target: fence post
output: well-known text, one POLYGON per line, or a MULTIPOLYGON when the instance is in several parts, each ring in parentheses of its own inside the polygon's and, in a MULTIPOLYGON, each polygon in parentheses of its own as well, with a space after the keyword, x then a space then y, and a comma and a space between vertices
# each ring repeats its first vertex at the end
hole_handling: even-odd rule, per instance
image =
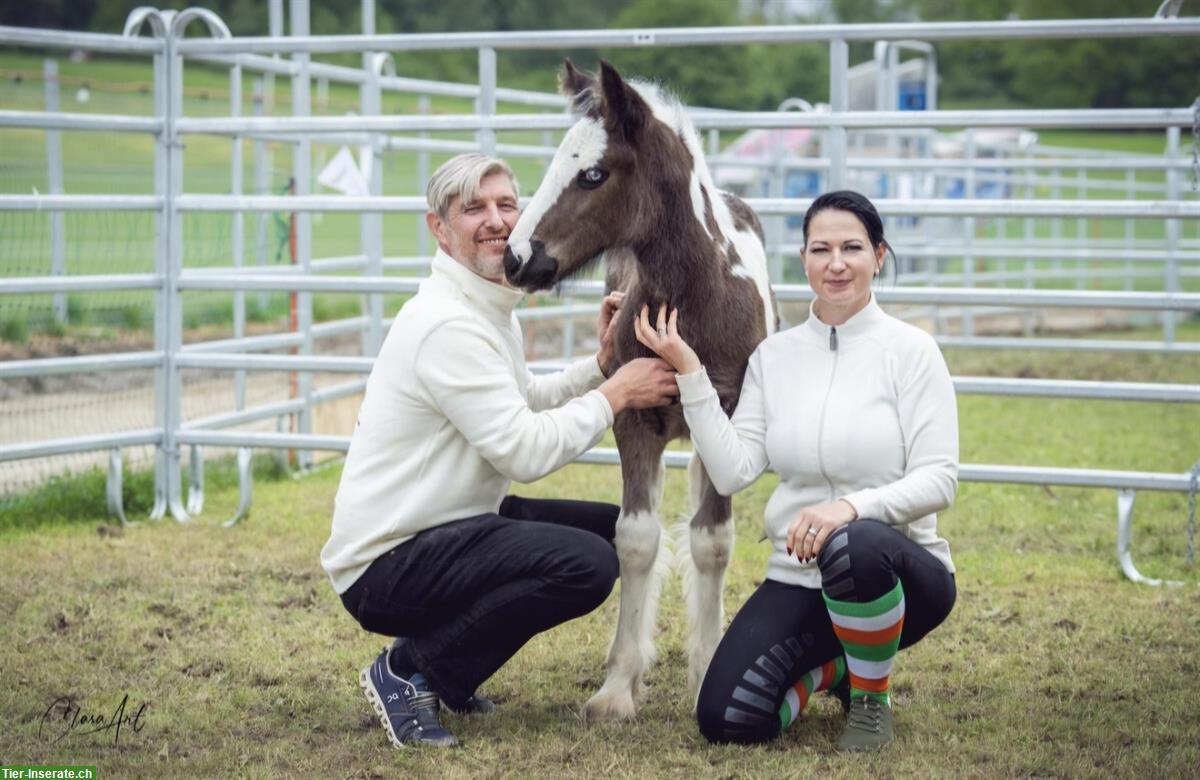
MULTIPOLYGON (((1180 292, 1180 280, 1178 254, 1180 239, 1180 221, 1176 219, 1165 219, 1166 257, 1164 287, 1167 292, 1180 292)), ((1177 125, 1167 128, 1166 155, 1170 164, 1166 177, 1167 201, 1178 202, 1181 198, 1181 187, 1179 166, 1180 156, 1180 129, 1177 125)), ((1173 344, 1175 340, 1175 330, 1177 315, 1175 311, 1164 311, 1162 315, 1163 338, 1165 344, 1173 344)))
MULTIPOLYGON (((770 216, 764 228, 768 261, 768 275, 771 283, 779 283, 783 281, 783 247, 786 231, 786 216, 782 215, 770 216)), ((771 164, 768 196, 776 199, 785 197, 785 182, 786 172, 783 161, 785 153, 781 140, 781 134, 777 134, 774 141, 770 145, 771 164)))
MULTIPOLYGON (((963 286, 969 288, 975 285, 975 267, 974 246, 976 223, 975 217, 965 217, 963 221, 963 286)), ((965 138, 964 154, 968 165, 964 175, 964 198, 971 202, 976 198, 977 184, 977 170, 973 164, 977 156, 975 131, 969 127, 964 132, 965 138)), ((974 336, 973 310, 967 304, 960 309, 960 330, 963 337, 969 338, 974 336)))
POLYGON ((154 317, 154 332, 155 350, 164 357, 155 371, 155 424, 163 436, 155 454, 155 500, 149 515, 154 521, 165 516, 170 493, 170 482, 168 475, 171 463, 168 456, 170 424, 168 392, 170 387, 169 377, 173 367, 172 356, 169 351, 168 324, 175 291, 170 283, 168 230, 171 216, 170 197, 169 154, 170 140, 168 130, 170 126, 169 73, 169 51, 164 48, 163 52, 154 54, 153 72, 154 76, 155 114, 163 117, 164 127, 155 144, 155 194, 163 200, 156 216, 155 274, 163 282, 158 291, 154 317))
MULTIPOLYGON (((1076 200, 1083 200, 1087 199, 1088 185, 1087 167, 1079 167, 1076 174, 1076 200)), ((1076 266, 1076 289, 1086 289, 1088 272, 1090 269, 1088 260, 1080 257, 1076 266)), ((1076 219, 1076 239, 1073 246, 1081 248, 1086 246, 1088 225, 1088 220, 1084 216, 1076 219)))
MULTIPOLYGON (((417 188, 419 192, 424 192, 430 176, 430 153, 423 148, 417 153, 417 188)), ((426 258, 430 257, 429 234, 424 215, 419 213, 416 218, 417 251, 420 256, 426 258)), ((417 106, 418 113, 423 116, 431 114, 431 100, 429 95, 422 94, 418 97, 417 106)), ((426 130, 417 134, 419 139, 427 139, 431 136, 426 130)))
MULTIPOLYGON (((309 53, 298 52, 292 55, 298 67, 292 79, 292 109, 294 118, 307 117, 311 114, 309 53)), ((311 165, 312 145, 311 136, 302 134, 293 147, 293 176, 295 183, 295 196, 308 196, 311 190, 311 165)), ((304 276, 311 273, 311 215, 306 211, 297 211, 295 215, 296 235, 296 262, 304 276)), ((312 355, 312 292, 300 291, 297 296, 297 329, 303 335, 298 354, 312 355)), ((298 379, 298 396, 306 401, 298 417, 300 434, 309 434, 312 430, 311 392, 313 379, 310 371, 300 371, 298 379)), ((291 32, 294 37, 309 36, 309 0, 290 0, 291 32)), ((297 466, 303 470, 312 466, 312 451, 305 450, 297 452, 297 466)))
POLYGON ((183 300, 177 279, 182 265, 182 235, 177 200, 183 191, 183 146, 175 122, 183 114, 183 58, 176 50, 176 31, 171 23, 165 36, 167 81, 166 110, 162 135, 166 148, 166 188, 164 198, 166 256, 164 285, 166 344, 165 421, 163 447, 166 456, 167 508, 178 522, 186 522, 189 518, 183 504, 181 464, 181 453, 176 437, 182 421, 181 405, 182 379, 176 360, 182 346, 183 300))
MULTIPOLYGON (((273 158, 273 148, 265 141, 255 140, 256 169, 256 194, 274 194, 271 184, 274 173, 273 158)), ((262 83, 262 103, 256 106, 256 115, 274 115, 275 73, 265 73, 261 75, 262 83)), ((284 36, 284 23, 283 0, 268 0, 268 35, 273 38, 280 38, 284 36)), ((270 245, 269 237, 272 215, 266 212, 260 212, 258 216, 262 239, 261 252, 257 261, 262 265, 268 265, 270 261, 269 249, 270 245)), ((266 291, 259 291, 258 298, 260 308, 264 313, 268 310, 270 293, 266 291)), ((277 454, 281 456, 281 462, 284 462, 285 451, 280 450, 277 454)), ((281 55, 274 53, 271 58, 278 60, 281 55)))
MULTIPOLYGON (((1124 229, 1125 247, 1128 252, 1136 248, 1135 220, 1127 218, 1124 222, 1124 229)), ((1136 189, 1136 171, 1132 167, 1125 172, 1126 200, 1136 200, 1137 196, 1136 189)), ((1124 289, 1131 292, 1134 288, 1135 267, 1132 259, 1126 259, 1125 264, 1125 274, 1124 289)))
MULTIPOLYGON (((45 135, 47 162, 48 188, 51 195, 58 195, 64 193, 61 136, 58 130, 46 130, 45 135)), ((65 214, 61 211, 53 211, 50 215, 52 275, 58 276, 65 274, 65 214)), ((56 60, 47 58, 44 62, 44 94, 45 112, 59 112, 60 85, 58 75, 58 64, 56 60)), ((53 320, 60 326, 66 325, 68 320, 67 297, 65 293, 55 293, 53 300, 53 320)))
MULTIPOLYGON (((494 116, 496 112, 496 54, 495 49, 488 47, 481 47, 479 51, 479 79, 480 89, 477 109, 479 114, 486 116, 494 116)), ((488 129, 482 129, 477 132, 477 141, 483 154, 494 155, 496 146, 496 134, 494 130, 488 129)))
MULTIPOLYGON (((848 110, 848 43, 842 39, 830 40, 830 99, 831 109, 835 116, 848 110)), ((846 185, 846 127, 839 125, 829 127, 828 134, 829 143, 828 156, 830 163, 827 190, 843 190, 846 185)))
MULTIPOLYGON (((382 249, 383 243, 382 214, 378 212, 363 212, 360 217, 360 245, 365 258, 364 274, 372 276, 383 276, 382 249)), ((360 111, 365 116, 378 116, 382 110, 382 98, 380 82, 381 71, 388 55, 365 51, 361 57, 366 78, 360 89, 360 111)), ((380 293, 369 293, 363 297, 363 313, 367 318, 362 341, 362 354, 366 356, 378 355, 382 340, 383 299, 380 293)), ((369 194, 373 196, 383 195, 381 143, 386 140, 372 133, 368 143, 361 148, 360 156, 369 194)), ((375 0, 362 0, 362 26, 364 35, 375 35, 375 0)))
MULTIPOLYGON (((255 137, 252 144, 253 166, 253 192, 258 195, 270 194, 271 152, 266 142, 259 137, 255 137)), ((261 266, 269 265, 271 215, 265 211, 256 213, 255 252, 255 264, 261 266)), ((269 109, 268 80, 273 80, 273 75, 259 75, 254 78, 252 95, 253 113, 256 117, 270 113, 269 109)), ((269 305, 268 291, 259 291, 257 297, 259 311, 265 314, 269 305)))
MULTIPOLYGON (((1037 196, 1037 177, 1032 166, 1026 168, 1024 176, 1025 184, 1025 196, 1027 200, 1035 200, 1037 196)), ((1029 250, 1034 249, 1036 240, 1036 224, 1033 218, 1026 217, 1023 221, 1025 247, 1029 250)), ((1031 257, 1026 259, 1024 264, 1025 272, 1024 288, 1029 289, 1035 288, 1036 260, 1031 257)), ((1032 310, 1027 308, 1023 310, 1022 321, 1022 331, 1024 336, 1032 336, 1035 331, 1035 321, 1032 310)), ((1027 160, 1037 159, 1034 150, 1030 149, 1025 152, 1027 160)))
MULTIPOLYGON (((243 138, 239 135, 234 135, 231 140, 231 194, 235 197, 243 195, 243 138)), ((232 213, 231 241, 232 263, 235 268, 241 268, 244 264, 244 212, 237 211, 232 213)), ((230 70, 230 110, 232 118, 241 116, 242 92, 242 67, 234 64, 230 70)), ((239 340, 245 336, 246 308, 246 291, 240 288, 234 291, 233 314, 234 337, 239 340)), ((246 373, 244 369, 239 369, 234 374, 235 409, 240 412, 244 407, 246 373)))

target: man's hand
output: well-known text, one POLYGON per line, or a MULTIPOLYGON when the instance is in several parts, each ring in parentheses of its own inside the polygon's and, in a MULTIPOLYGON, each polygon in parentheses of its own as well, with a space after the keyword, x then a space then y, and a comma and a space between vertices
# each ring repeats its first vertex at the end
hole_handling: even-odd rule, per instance
POLYGON ((681 374, 688 374, 700 370, 702 365, 696 353, 680 336, 677 325, 678 310, 673 308, 668 319, 666 305, 662 304, 659 309, 656 327, 650 325, 648 306, 643 306, 639 316, 635 321, 635 334, 638 341, 661 357, 681 374))
POLYGON ((605 296, 602 302, 597 324, 597 333, 600 347, 597 356, 597 362, 603 374, 607 377, 611 376, 613 357, 613 337, 616 319, 616 314, 619 310, 625 296, 625 292, 615 291, 605 296))
POLYGON ((664 361, 656 358, 637 358, 621 366, 612 377, 600 385, 598 389, 608 400, 615 416, 626 408, 639 409, 668 406, 679 393, 673 368, 664 361))
POLYGON ((786 545, 789 556, 793 551, 802 563, 817 557, 828 538, 840 527, 858 518, 857 511, 847 500, 840 499, 834 502, 818 504, 803 508, 788 528, 786 545))

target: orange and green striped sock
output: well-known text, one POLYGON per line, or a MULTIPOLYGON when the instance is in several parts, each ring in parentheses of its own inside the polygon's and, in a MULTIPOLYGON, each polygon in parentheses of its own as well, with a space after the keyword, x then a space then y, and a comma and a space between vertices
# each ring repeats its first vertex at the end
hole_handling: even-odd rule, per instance
POLYGON ((845 659, 841 655, 834 659, 811 670, 802 676, 787 692, 779 710, 780 726, 781 732, 797 719, 806 706, 812 694, 835 687, 843 678, 845 671, 845 659))
POLYGON ((894 658, 897 652, 905 613, 905 603, 902 585, 898 580, 893 589, 875 600, 863 603, 839 601, 823 594, 835 633, 842 644, 846 655, 852 697, 869 696, 889 705, 888 684, 894 658))

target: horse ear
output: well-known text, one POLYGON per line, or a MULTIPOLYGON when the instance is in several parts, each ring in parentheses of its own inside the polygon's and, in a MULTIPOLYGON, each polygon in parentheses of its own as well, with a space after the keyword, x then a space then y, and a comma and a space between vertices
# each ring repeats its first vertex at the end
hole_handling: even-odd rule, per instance
POLYGON ((560 93, 567 97, 576 96, 593 86, 593 81, 590 77, 576 69, 571 60, 566 57, 563 71, 560 75, 559 81, 560 93))
POLYGON ((649 108, 635 90, 626 83, 614 67, 602 59, 600 65, 600 78, 602 93, 604 98, 606 123, 610 131, 620 133, 628 142, 635 142, 646 124, 649 108))
POLYGON ((570 111, 577 116, 591 115, 598 118, 599 114, 597 103, 594 92, 595 82, 592 77, 576 69, 568 57, 564 62, 564 68, 559 79, 560 93, 570 99, 570 111))

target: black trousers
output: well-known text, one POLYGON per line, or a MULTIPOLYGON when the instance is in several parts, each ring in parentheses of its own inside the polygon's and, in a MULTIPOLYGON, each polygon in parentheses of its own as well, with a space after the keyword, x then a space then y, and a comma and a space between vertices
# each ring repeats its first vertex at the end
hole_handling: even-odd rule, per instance
POLYGON ((611 592, 618 574, 618 561, 613 545, 619 507, 595 502, 526 499, 509 495, 496 513, 466 518, 424 531, 378 558, 342 596, 343 604, 366 630, 394 637, 405 637, 404 654, 450 707, 460 706, 534 635, 597 608, 611 592))
MULTIPOLYGON (((780 734, 779 709, 788 689, 807 672, 845 653, 834 632, 821 590, 765 580, 740 609, 719 644, 702 683, 697 705, 698 726, 710 742, 763 742, 780 734)), ((839 601, 871 601, 890 591, 899 579, 905 594, 905 616, 900 639, 900 649, 913 645, 948 617, 956 598, 955 580, 938 559, 895 529, 876 520, 861 519, 842 527, 828 539, 818 559, 826 592, 839 601)))

